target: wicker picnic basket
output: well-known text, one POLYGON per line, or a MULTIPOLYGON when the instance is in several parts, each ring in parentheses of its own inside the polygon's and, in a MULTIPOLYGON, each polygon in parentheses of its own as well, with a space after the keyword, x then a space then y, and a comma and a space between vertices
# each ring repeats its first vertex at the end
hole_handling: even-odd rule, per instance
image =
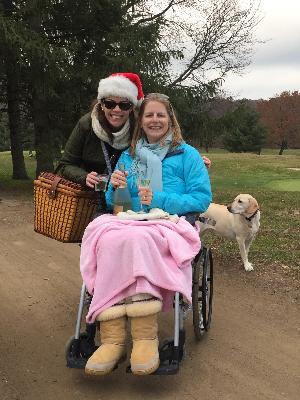
POLYGON ((35 209, 34 230, 39 233, 62 242, 69 243, 75 243, 81 241, 85 228, 91 220, 96 211, 99 201, 97 194, 81 185, 70 181, 53 173, 46 172, 42 172, 34 182, 34 205, 35 209))

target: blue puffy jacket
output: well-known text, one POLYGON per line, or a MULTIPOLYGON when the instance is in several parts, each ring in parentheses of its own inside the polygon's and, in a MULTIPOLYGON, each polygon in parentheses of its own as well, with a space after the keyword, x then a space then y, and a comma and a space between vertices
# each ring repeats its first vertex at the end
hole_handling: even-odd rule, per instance
MULTIPOLYGON (((152 202, 149 208, 144 206, 144 209, 155 208, 159 208, 169 213, 181 215, 191 212, 204 212, 208 207, 212 199, 210 180, 208 173, 203 161, 198 152, 195 148, 185 143, 183 143, 169 153, 162 162, 163 187, 163 191, 154 191, 152 202)), ((140 204, 136 179, 131 170, 133 159, 128 149, 122 153, 115 168, 119 170, 119 162, 125 163, 125 169, 128 173, 127 180, 132 199, 132 208, 135 212, 140 210, 140 204)), ((106 201, 109 209, 113 209, 113 196, 114 190, 110 183, 106 195, 106 201)))

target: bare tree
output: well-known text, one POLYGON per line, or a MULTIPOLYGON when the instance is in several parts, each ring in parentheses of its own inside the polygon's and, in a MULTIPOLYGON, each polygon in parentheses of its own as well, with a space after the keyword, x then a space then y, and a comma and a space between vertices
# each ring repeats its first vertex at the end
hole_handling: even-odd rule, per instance
POLYGON ((245 67, 250 64, 254 44, 260 42, 255 38, 254 30, 262 18, 259 10, 260 0, 173 0, 141 1, 135 0, 135 24, 144 24, 159 18, 161 22, 161 46, 167 48, 173 52, 173 68, 170 69, 168 86, 172 87, 179 84, 190 85, 201 84, 216 80, 221 81, 228 72, 241 73, 245 67))

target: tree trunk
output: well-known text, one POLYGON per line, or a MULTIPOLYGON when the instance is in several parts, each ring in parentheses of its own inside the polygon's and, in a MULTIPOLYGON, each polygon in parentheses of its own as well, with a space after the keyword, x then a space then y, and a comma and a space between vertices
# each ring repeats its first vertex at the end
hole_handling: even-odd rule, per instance
POLYGON ((12 158, 13 172, 12 179, 28 179, 25 164, 21 139, 20 126, 20 119, 19 96, 18 78, 19 74, 16 58, 12 53, 7 59, 7 91, 8 113, 9 127, 10 131, 11 151, 12 158))
POLYGON ((286 139, 282 139, 281 146, 280 145, 279 155, 282 155, 284 150, 287 149, 288 145, 287 147, 287 141, 286 139))
POLYGON ((36 177, 43 171, 53 171, 54 167, 53 160, 53 145, 49 126, 49 122, 47 108, 47 101, 43 89, 44 86, 40 79, 36 79, 34 83, 33 93, 32 110, 33 119, 34 123, 35 137, 35 145, 37 165, 36 166, 36 177))
MULTIPOLYGON (((12 179, 28 179, 25 164, 21 139, 20 124, 19 91, 19 79, 20 75, 17 57, 13 50, 6 44, 6 67, 7 89, 8 116, 10 135, 13 172, 12 179)), ((11 12, 12 2, 8 1, 4 3, 6 15, 10 15, 11 12)))
MULTIPOLYGON (((32 113, 35 135, 35 145, 37 165, 36 166, 36 177, 43 171, 53 171, 54 167, 53 160, 53 139, 51 136, 50 123, 49 119, 47 99, 49 95, 49 89, 46 81, 47 75, 46 71, 44 70, 45 66, 43 61, 42 61, 37 57, 31 60, 31 81, 32 103, 32 113)), ((40 8, 36 7, 30 19, 31 26, 39 35, 42 31, 41 14, 40 8)))

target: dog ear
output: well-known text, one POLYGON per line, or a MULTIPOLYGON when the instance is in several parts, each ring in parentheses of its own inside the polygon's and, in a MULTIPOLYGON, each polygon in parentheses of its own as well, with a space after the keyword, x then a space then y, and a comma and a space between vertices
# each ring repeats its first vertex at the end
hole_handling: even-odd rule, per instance
POLYGON ((251 214, 255 212, 259 207, 257 202, 255 198, 251 197, 249 199, 249 206, 247 210, 246 211, 247 214, 251 214))

